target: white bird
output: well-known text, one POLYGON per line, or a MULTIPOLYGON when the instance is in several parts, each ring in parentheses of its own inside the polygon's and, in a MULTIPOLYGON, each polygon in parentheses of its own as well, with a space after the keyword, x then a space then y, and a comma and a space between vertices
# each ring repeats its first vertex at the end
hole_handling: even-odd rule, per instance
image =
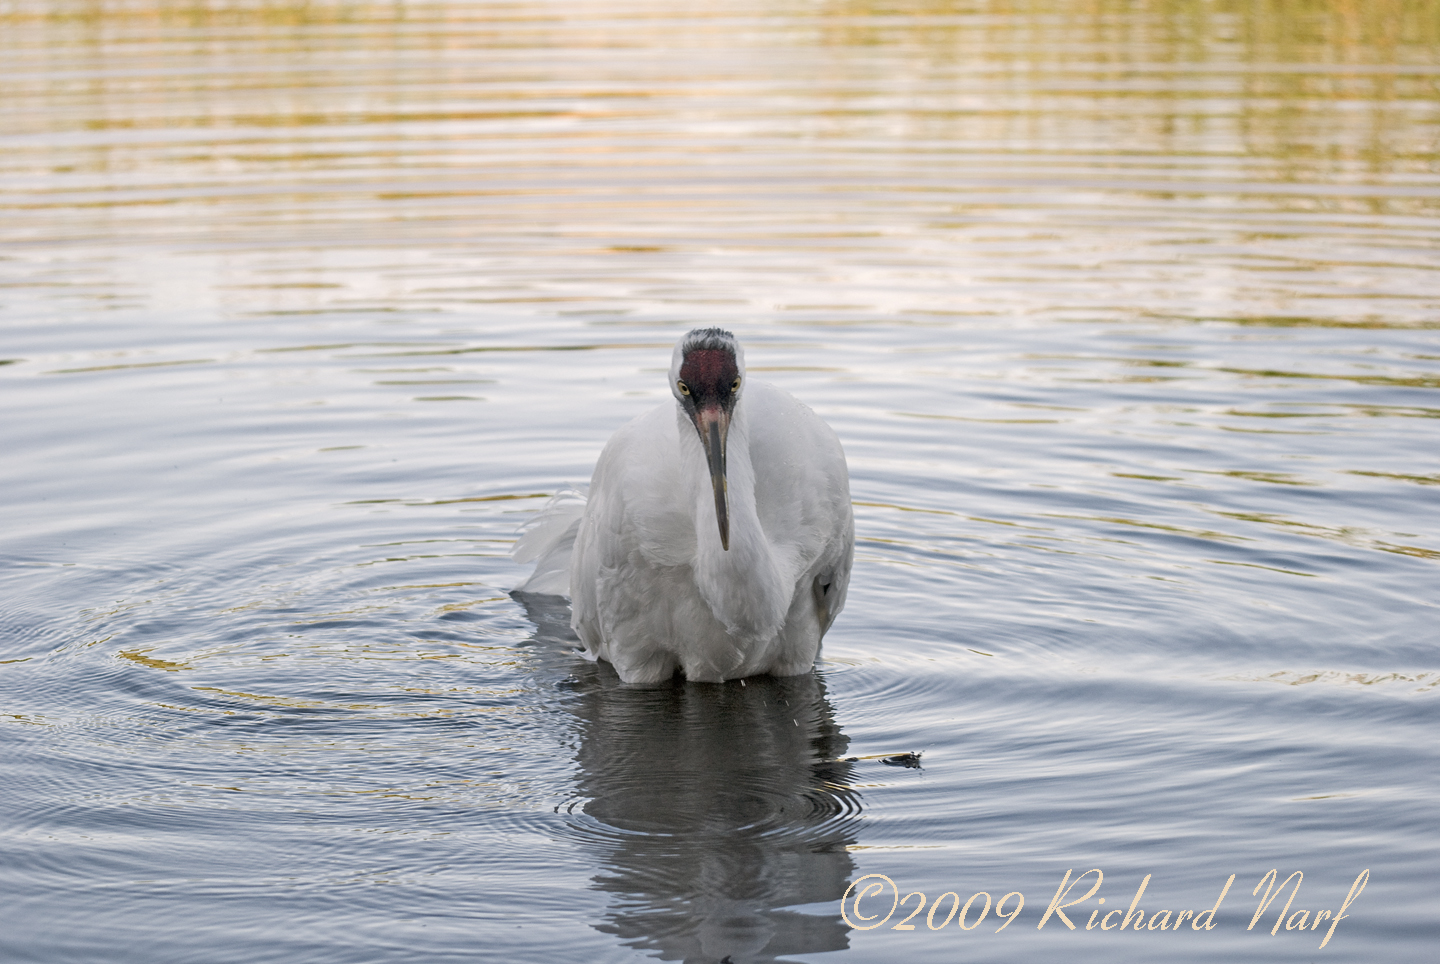
POLYGON ((711 327, 688 332, 674 348, 668 380, 674 399, 627 423, 609 439, 596 465, 586 502, 574 496, 553 502, 515 547, 517 561, 539 560, 535 572, 520 590, 572 596, 572 624, 588 658, 609 661, 626 683, 657 683, 681 672, 689 680, 717 682, 759 674, 798 675, 812 668, 822 637, 844 605, 852 565, 854 536, 846 460, 837 436, 814 412, 778 387, 747 379, 742 348, 730 332, 711 327))

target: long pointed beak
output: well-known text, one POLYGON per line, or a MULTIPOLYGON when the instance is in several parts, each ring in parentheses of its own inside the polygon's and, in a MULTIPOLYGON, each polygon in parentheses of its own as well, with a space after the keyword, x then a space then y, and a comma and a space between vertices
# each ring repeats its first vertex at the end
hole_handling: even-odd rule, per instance
POLYGON ((728 521, 728 490, 726 474, 726 441, 730 419, 729 414, 717 405, 710 405, 696 412, 695 423, 705 449, 713 487, 717 520, 723 549, 728 551, 729 528, 728 521))

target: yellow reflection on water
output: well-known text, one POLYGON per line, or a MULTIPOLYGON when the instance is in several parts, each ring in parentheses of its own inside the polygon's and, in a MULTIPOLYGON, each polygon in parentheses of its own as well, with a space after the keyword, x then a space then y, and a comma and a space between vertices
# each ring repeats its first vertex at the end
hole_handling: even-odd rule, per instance
MULTIPOLYGON (((567 177, 634 164, 624 185, 675 172, 675 151, 720 162, 732 151, 793 153, 798 139, 886 141, 882 154, 1079 153, 1069 175, 1105 178, 1143 158, 1163 158, 1167 172, 1154 189, 1181 190, 1197 169, 1184 158, 1246 158, 1227 175, 1274 185, 1335 179, 1365 181, 1436 173, 1436 102, 1440 87, 1440 0, 1213 2, 1134 2, 718 3, 673 7, 633 2, 472 4, 101 2, 8 4, 0 15, 1 84, 9 135, 29 135, 5 169, 5 207, 26 218, 44 211, 202 203, 248 208, 252 228, 283 211, 334 202, 336 191, 362 196, 388 219, 445 217, 428 201, 542 194, 584 196, 590 186, 567 177), (523 176, 530 161, 552 174, 541 184, 523 176), (383 172, 385 183, 355 184, 356 174, 383 172), (464 171, 468 183, 447 183, 435 175, 464 171)), ((1308 199, 1315 204, 1372 211, 1435 201, 1372 193, 1308 199)), ((758 175, 783 178, 795 169, 762 165, 758 175)), ((620 245, 627 252, 663 250, 659 245, 620 245)))
MULTIPOLYGON (((1440 0, 1357 2, 1024 2, 883 3, 735 0, 675 7, 657 0, 483 3, 20 3, 0 9, 0 245, 94 244, 121 253, 149 243, 186 253, 459 246, 475 263, 408 283, 283 256, 260 270, 232 259, 204 285, 228 311, 302 317, 336 310, 403 311, 408 302, 463 311, 567 308, 622 327, 664 323, 683 310, 760 307, 806 327, 948 325, 983 316, 1130 317, 1282 327, 1420 328, 1437 323, 1432 228, 1440 207, 1440 0)), ((94 271, 23 272, 12 290, 84 296, 109 308, 132 304, 163 281, 108 286, 94 271)))

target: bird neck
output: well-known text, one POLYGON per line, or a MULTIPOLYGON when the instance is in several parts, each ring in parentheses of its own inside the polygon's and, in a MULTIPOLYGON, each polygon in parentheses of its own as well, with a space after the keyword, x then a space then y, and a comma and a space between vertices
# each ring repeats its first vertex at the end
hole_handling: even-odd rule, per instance
POLYGON ((677 406, 682 442, 683 475, 695 530, 696 554, 692 564, 697 588, 714 615, 734 638, 767 641, 781 631, 790 602, 790 592, 781 576, 775 555, 761 526, 757 506, 756 475, 752 460, 747 412, 743 398, 736 405, 727 437, 727 488, 729 504, 729 549, 723 548, 719 535, 713 491, 703 447, 691 422, 677 406))

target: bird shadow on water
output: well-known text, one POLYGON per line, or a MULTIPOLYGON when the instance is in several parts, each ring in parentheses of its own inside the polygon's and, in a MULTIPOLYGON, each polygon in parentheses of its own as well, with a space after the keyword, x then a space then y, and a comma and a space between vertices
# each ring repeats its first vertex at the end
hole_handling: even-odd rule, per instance
POLYGON ((797 907, 841 900, 855 867, 847 849, 857 841, 862 814, 860 794, 850 786, 854 762, 841 760, 849 742, 836 723, 823 680, 816 672, 788 678, 759 677, 722 684, 675 682, 647 687, 625 685, 608 665, 587 662, 573 652, 578 643, 569 627, 569 606, 561 597, 514 593, 536 626, 534 640, 540 661, 567 675, 568 708, 576 723, 574 799, 558 807, 567 836, 595 859, 594 889, 609 896, 607 911, 594 927, 660 959, 741 964, 848 948, 848 928, 838 913, 810 913, 797 907))

